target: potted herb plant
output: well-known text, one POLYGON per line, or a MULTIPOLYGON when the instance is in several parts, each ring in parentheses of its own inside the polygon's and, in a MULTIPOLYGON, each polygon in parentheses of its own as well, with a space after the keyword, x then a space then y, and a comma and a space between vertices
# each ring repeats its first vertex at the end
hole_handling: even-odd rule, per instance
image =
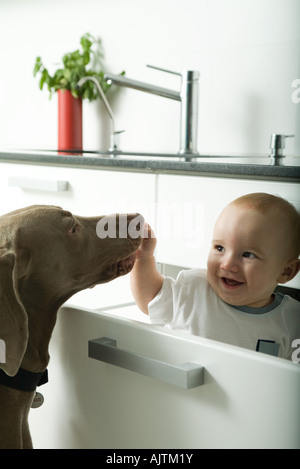
POLYGON ((110 87, 104 79, 103 62, 103 48, 100 40, 87 33, 80 38, 81 51, 78 49, 73 52, 66 53, 62 58, 62 65, 51 75, 48 70, 43 64, 41 57, 37 57, 33 72, 34 76, 40 75, 39 86, 41 91, 46 84, 51 98, 54 92, 58 92, 58 150, 74 150, 78 151, 82 150, 82 99, 87 99, 91 102, 99 97, 96 87, 89 80, 78 89, 76 86, 80 79, 87 76, 94 77, 98 80, 104 92, 110 87))

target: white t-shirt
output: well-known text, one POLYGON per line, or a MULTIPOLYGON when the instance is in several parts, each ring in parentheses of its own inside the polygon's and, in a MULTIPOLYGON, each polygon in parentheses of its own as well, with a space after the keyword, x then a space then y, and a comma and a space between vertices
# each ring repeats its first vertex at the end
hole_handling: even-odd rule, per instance
POLYGON ((164 324, 170 328, 183 330, 195 335, 246 348, 259 351, 291 360, 296 346, 295 339, 300 339, 300 303, 289 296, 277 293, 272 304, 262 308, 238 307, 229 305, 218 297, 207 281, 206 270, 198 269, 193 269, 180 272, 176 280, 166 277, 161 290, 148 306, 150 319, 152 323, 164 324))

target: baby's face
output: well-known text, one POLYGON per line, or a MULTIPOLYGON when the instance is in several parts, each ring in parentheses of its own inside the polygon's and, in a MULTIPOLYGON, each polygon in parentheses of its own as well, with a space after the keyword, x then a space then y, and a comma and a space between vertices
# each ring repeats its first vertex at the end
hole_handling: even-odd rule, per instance
POLYGON ((207 262, 209 283, 219 297, 224 301, 232 305, 241 306, 262 307, 272 303, 272 294, 284 269, 287 260, 284 254, 285 249, 284 242, 284 228, 271 214, 263 214, 258 211, 247 206, 231 204, 224 209, 215 225, 212 244, 207 262))

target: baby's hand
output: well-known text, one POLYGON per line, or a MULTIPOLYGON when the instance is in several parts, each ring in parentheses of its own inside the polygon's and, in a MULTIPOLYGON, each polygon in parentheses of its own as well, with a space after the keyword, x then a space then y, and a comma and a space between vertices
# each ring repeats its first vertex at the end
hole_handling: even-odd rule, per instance
POLYGON ((157 242, 157 240, 154 233, 149 224, 145 223, 144 222, 142 233, 142 239, 143 237, 142 243, 138 251, 137 252, 137 257, 138 259, 143 260, 153 256, 157 242))

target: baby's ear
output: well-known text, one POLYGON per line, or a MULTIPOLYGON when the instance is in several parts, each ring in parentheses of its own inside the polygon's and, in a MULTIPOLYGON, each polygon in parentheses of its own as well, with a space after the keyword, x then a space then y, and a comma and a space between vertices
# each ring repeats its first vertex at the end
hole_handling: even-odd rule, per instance
POLYGON ((295 259, 293 260, 288 262, 284 268, 283 272, 282 273, 277 280, 278 282, 282 284, 287 282, 291 280, 296 276, 300 269, 300 259, 295 259))

